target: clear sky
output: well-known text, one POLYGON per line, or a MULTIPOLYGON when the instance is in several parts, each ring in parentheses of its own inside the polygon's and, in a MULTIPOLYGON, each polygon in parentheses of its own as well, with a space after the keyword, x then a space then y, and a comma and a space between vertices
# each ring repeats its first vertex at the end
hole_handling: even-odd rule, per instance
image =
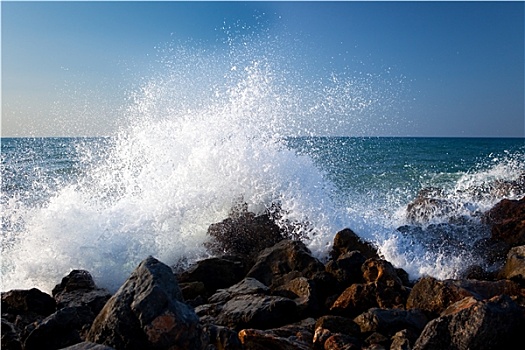
POLYGON ((296 39, 295 64, 352 72, 391 73, 403 77, 403 91, 395 107, 399 121, 371 136, 414 136, 525 137, 524 90, 524 1, 500 2, 373 2, 269 2, 23 2, 1 1, 2 107, 2 136, 79 136, 110 135, 118 126, 119 107, 125 104, 129 91, 137 84, 158 53, 158 47, 173 41, 190 41, 214 48, 224 42, 225 34, 221 28, 229 24, 259 28, 262 15, 267 34, 296 39))

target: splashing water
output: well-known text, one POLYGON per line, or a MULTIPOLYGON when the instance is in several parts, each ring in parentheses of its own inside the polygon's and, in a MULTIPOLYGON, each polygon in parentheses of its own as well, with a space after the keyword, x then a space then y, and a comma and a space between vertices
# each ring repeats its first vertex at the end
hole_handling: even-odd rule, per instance
MULTIPOLYGON (((377 245, 388 260, 408 270, 414 277, 426 273, 441 277, 451 276, 464 262, 412 243, 392 231, 402 223, 408 195, 387 189, 379 198, 369 191, 360 192, 354 184, 341 185, 332 179, 316 157, 288 146, 287 139, 315 135, 335 135, 342 130, 362 135, 378 126, 374 115, 384 115, 386 107, 395 110, 395 102, 402 87, 379 75, 332 73, 318 78, 291 68, 278 43, 240 36, 213 50, 200 48, 196 45, 167 45, 162 51, 153 73, 130 93, 130 103, 120 121, 120 130, 110 138, 97 141, 96 146, 78 141, 74 154, 80 166, 72 175, 43 189, 38 186, 39 178, 32 180, 33 186, 24 196, 2 194, 3 229, 2 241, 2 290, 37 287, 49 291, 72 269, 86 269, 92 273, 98 285, 116 290, 140 261, 150 254, 168 264, 174 264, 183 258, 191 261, 208 256, 204 246, 208 225, 224 220, 239 201, 244 201, 250 211, 260 214, 277 202, 283 210, 282 221, 302 223, 297 228, 314 254, 320 258, 325 257, 336 231, 349 227, 377 245)), ((359 152, 354 152, 351 159, 342 165, 353 168, 361 164, 373 164, 356 158, 359 152)), ((454 183, 468 187, 475 176, 465 176, 454 183)), ((451 190, 449 198, 462 191, 451 190)), ((345 148, 335 144, 333 151, 345 148)), ((524 163, 519 159, 517 169, 524 163)))

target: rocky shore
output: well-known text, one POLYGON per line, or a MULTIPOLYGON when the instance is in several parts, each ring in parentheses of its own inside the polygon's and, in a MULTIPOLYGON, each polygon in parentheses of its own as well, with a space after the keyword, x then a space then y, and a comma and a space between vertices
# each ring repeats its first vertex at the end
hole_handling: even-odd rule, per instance
MULTIPOLYGON (((482 216, 490 235, 475 244, 474 253, 483 258, 484 263, 469 267, 459 279, 440 280, 427 276, 411 282, 407 273, 382 258, 373 245, 360 239, 350 228, 336 233, 329 259, 323 262, 315 258, 297 237, 276 225, 269 214, 258 216, 242 210, 225 220, 210 227, 208 233, 212 239, 208 247, 216 256, 199 261, 189 267, 169 266, 153 257, 145 257, 117 292, 112 294, 96 285, 88 271, 76 270, 69 272, 49 295, 37 289, 8 291, 1 294, 1 346, 3 350, 63 349, 122 350, 146 349, 245 350, 275 349, 279 350, 422 349, 510 349, 521 343, 525 325, 525 197, 520 200, 503 200, 482 216)), ((428 205, 437 210, 443 205, 422 196, 408 209, 413 218, 428 205)), ((439 227, 424 230, 414 227, 399 228, 402 234, 435 235, 439 227)), ((441 234, 438 239, 454 244, 453 237, 441 234)))

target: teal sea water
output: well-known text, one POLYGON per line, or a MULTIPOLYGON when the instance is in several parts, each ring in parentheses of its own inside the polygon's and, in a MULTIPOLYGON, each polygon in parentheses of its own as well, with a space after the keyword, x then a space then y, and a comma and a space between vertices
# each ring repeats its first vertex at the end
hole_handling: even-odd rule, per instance
POLYGON ((286 212, 285 219, 308 224, 298 227, 308 237, 305 241, 314 254, 322 259, 327 256, 332 238, 337 231, 347 227, 378 246, 384 257, 408 271, 413 279, 426 273, 441 278, 451 278, 475 261, 470 255, 473 241, 489 234, 480 222, 480 214, 503 198, 521 198, 525 193, 515 189, 496 192, 494 184, 518 181, 525 171, 525 143, 523 139, 307 137, 298 137, 262 144, 242 145, 241 149, 232 149, 233 145, 195 145, 183 150, 177 145, 170 150, 169 139, 147 138, 140 141, 114 138, 2 138, 2 289, 38 287, 48 290, 73 268, 83 268, 92 272, 99 283, 111 289, 116 288, 136 264, 148 255, 157 256, 168 264, 175 264, 180 258, 196 259, 208 256, 203 246, 208 225, 225 218, 233 205, 240 200, 247 201, 250 210, 260 213, 278 202, 286 212), (441 230, 452 230, 461 244, 453 248, 438 240, 431 244, 403 236, 397 228, 409 225, 423 228, 446 223, 441 230), (416 199, 420 191, 429 188, 438 189, 431 196, 447 203, 446 210, 434 212, 418 221, 408 216, 407 205, 416 199))

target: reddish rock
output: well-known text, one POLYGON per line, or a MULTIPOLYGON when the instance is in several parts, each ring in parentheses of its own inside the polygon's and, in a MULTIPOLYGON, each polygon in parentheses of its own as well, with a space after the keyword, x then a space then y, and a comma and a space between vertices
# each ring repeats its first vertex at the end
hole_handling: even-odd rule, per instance
POLYGON ((513 248, 509 251, 505 265, 499 274, 501 278, 510 279, 516 281, 522 285, 525 285, 525 245, 521 245, 513 248))
POLYGON ((510 349, 521 343, 525 325, 524 314, 524 309, 516 304, 510 297, 504 295, 483 301, 478 301, 471 297, 464 299, 453 305, 441 316, 429 322, 414 345, 414 350, 462 349, 466 350, 471 349, 483 350, 494 349, 510 349))
POLYGON ((355 233, 351 229, 347 228, 336 233, 335 237, 334 237, 332 249, 330 253, 332 259, 336 260, 342 255, 349 252, 354 251, 358 251, 367 258, 379 258, 376 247, 362 239, 355 233))
POLYGON ((496 240, 501 240, 506 242, 513 246, 525 245, 525 197, 519 200, 513 200, 505 199, 501 201, 485 214, 485 220, 491 227, 492 238, 496 240))

